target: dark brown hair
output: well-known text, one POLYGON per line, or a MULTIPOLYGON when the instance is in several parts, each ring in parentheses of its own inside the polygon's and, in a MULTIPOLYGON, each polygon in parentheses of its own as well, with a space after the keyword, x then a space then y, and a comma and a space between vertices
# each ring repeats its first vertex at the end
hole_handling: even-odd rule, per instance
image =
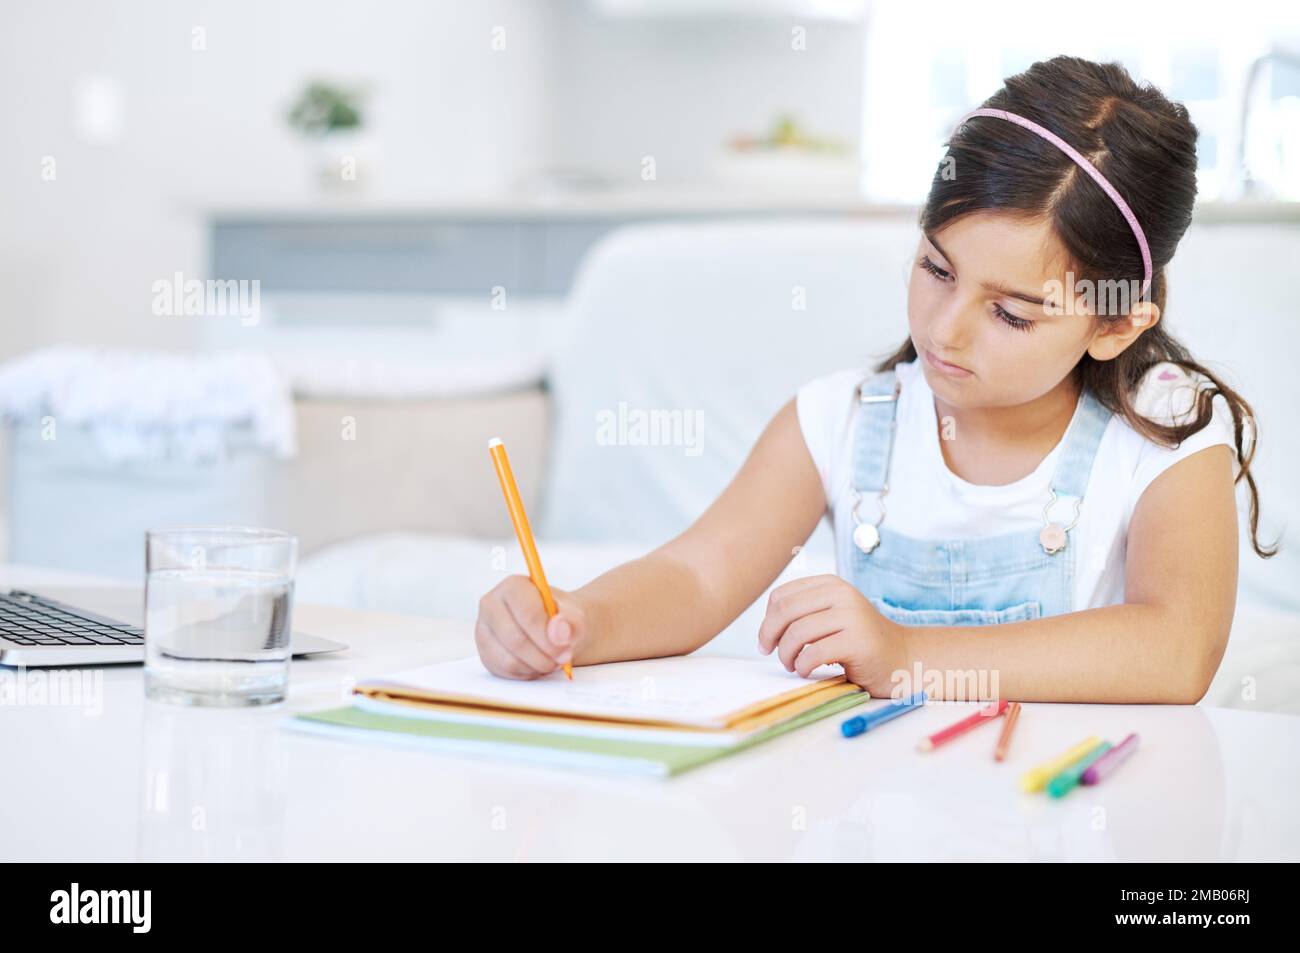
MULTIPOLYGON (((1119 63, 1101 64, 1061 55, 1011 77, 981 105, 1015 112, 1049 129, 1091 160, 1127 201, 1146 234, 1154 269, 1148 296, 1160 309, 1163 318, 1114 358, 1101 362, 1085 353, 1075 370, 1083 387, 1145 437, 1160 445, 1175 447, 1210 423, 1215 395, 1223 395, 1234 419, 1236 456, 1250 495, 1250 535, 1255 552, 1265 558, 1276 554, 1278 546, 1264 547, 1258 539, 1259 497, 1251 469, 1259 431, 1250 405, 1171 336, 1163 319, 1168 292, 1165 268, 1191 221, 1196 191, 1196 130, 1184 105, 1172 102, 1153 86, 1137 84, 1119 63), (1195 419, 1183 425, 1165 425, 1139 414, 1132 398, 1148 370, 1168 361, 1210 381, 1199 390, 1195 419), (1250 438, 1242 444, 1248 422, 1250 438)), ((1141 283, 1144 265, 1134 235, 1116 205, 1069 156, 1034 133, 1004 120, 978 117, 960 125, 948 142, 948 159, 937 169, 919 219, 922 231, 932 235, 961 216, 978 211, 997 211, 1048 221, 1073 262, 1076 279, 1141 283), (949 161, 958 174, 944 174, 949 161)), ((881 372, 918 357, 911 337, 876 369, 881 372)), ((1128 315, 1109 312, 1092 317, 1100 326, 1123 322, 1128 315)))

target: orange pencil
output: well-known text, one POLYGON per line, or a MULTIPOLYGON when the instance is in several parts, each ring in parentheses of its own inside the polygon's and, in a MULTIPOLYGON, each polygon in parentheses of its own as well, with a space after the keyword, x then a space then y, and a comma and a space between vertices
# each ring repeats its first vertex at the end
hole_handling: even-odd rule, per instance
POLYGON ((1016 725, 1021 708, 1020 703, 1014 702, 1009 705, 1005 714, 1005 721, 994 752, 994 760, 999 762, 1004 761, 1013 732, 1016 725))
MULTIPOLYGON (((540 592, 548 618, 556 616, 558 608, 544 573, 529 522, 509 462, 503 442, 500 438, 491 438, 488 446, 506 502, 513 526, 524 556, 530 577, 540 592)), ((565 663, 563 667, 567 678, 571 680, 573 676, 571 664, 565 663)))

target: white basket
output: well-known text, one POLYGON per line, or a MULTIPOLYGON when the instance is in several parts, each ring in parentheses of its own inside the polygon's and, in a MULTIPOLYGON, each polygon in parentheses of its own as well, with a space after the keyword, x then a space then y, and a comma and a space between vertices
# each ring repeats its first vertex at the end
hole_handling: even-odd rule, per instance
POLYGON ((145 530, 175 524, 218 523, 265 526, 271 517, 271 475, 276 461, 254 445, 248 425, 231 426, 227 436, 228 456, 222 461, 203 463, 166 460, 113 461, 105 456, 88 429, 60 426, 56 439, 43 439, 38 422, 24 422, 8 426, 9 488, 8 562, 142 580, 145 530))

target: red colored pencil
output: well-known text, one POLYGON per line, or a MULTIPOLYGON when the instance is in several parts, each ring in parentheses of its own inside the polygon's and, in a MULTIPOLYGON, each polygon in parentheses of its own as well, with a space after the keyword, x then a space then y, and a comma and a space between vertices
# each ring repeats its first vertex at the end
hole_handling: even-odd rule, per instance
POLYGON ((930 736, 922 741, 919 746, 920 751, 929 751, 953 739, 983 723, 990 722, 1004 712, 1009 704, 1007 700, 1003 699, 985 707, 968 717, 930 736))

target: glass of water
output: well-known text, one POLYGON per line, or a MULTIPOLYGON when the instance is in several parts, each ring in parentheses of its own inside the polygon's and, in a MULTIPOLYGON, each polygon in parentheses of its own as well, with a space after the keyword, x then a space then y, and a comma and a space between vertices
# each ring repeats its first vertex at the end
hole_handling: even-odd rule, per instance
POLYGON ((250 706, 277 703, 286 697, 290 658, 291 609, 297 538, 281 531, 232 526, 183 526, 146 532, 145 647, 145 681, 147 697, 161 701, 204 706, 250 706))

